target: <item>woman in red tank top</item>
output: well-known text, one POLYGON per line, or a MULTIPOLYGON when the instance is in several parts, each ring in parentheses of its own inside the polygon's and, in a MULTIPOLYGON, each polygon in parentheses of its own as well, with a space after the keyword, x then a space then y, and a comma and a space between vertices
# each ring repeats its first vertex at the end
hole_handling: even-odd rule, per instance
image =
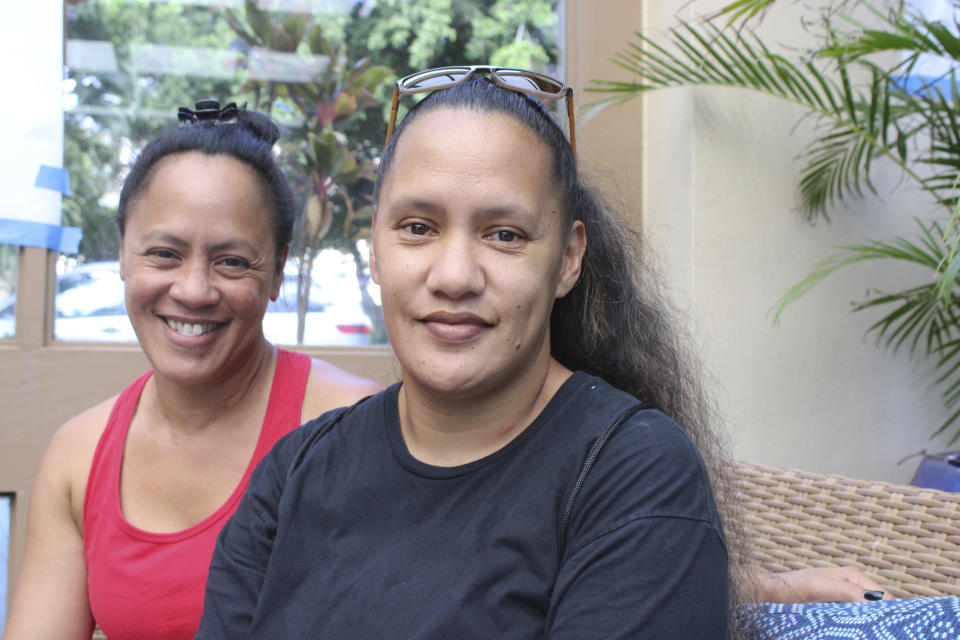
POLYGON ((129 173, 121 193, 117 219, 121 239, 120 262, 128 314, 152 369, 118 395, 69 420, 55 435, 41 464, 30 501, 26 552, 4 638, 89 638, 97 623, 111 640, 185 640, 193 637, 199 622, 207 570, 217 533, 233 512, 254 467, 277 439, 311 417, 379 390, 379 386, 304 355, 278 350, 266 341, 261 325, 267 304, 278 296, 292 231, 294 198, 271 153, 280 129, 262 114, 206 101, 180 115, 185 124, 148 144, 129 173))

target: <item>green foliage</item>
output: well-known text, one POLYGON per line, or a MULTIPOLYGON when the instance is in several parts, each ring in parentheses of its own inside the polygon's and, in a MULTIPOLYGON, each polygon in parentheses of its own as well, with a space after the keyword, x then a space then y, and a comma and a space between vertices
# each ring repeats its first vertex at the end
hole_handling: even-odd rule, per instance
POLYGON ((558 58, 557 0, 378 0, 368 16, 355 16, 347 33, 351 50, 369 51, 381 64, 390 65, 400 76, 426 68, 448 64, 480 64, 487 63, 540 68, 544 65, 555 64, 558 58), (523 49, 523 55, 509 55, 511 49, 523 49), (526 51, 536 52, 533 58, 527 56, 526 51))
POLYGON ((159 44, 198 47, 225 48, 234 36, 227 25, 208 8, 152 3, 135 3, 102 0, 67 5, 65 26, 68 39, 109 42, 116 53, 117 70, 113 72, 68 67, 65 82, 66 96, 77 106, 65 113, 64 166, 70 173, 73 196, 63 200, 63 223, 81 227, 84 233, 79 252, 87 261, 115 259, 119 245, 113 222, 116 200, 131 151, 140 149, 150 139, 176 123, 176 109, 203 97, 236 95, 241 79, 239 75, 230 79, 138 73, 132 62, 132 46, 140 44, 159 44))
POLYGON ((960 439, 960 254, 958 175, 960 171, 960 90, 956 69, 960 60, 960 37, 948 26, 912 12, 899 3, 883 9, 854 2, 839 2, 819 14, 812 22, 820 25, 818 46, 792 55, 776 52, 749 28, 750 19, 768 12, 775 0, 737 0, 712 17, 696 22, 679 22, 663 39, 636 33, 636 41, 615 56, 614 63, 632 73, 635 79, 627 82, 597 82, 591 90, 609 93, 599 106, 633 98, 648 91, 679 87, 722 87, 742 89, 777 97, 803 107, 816 122, 817 137, 805 152, 798 185, 801 207, 808 218, 826 217, 830 207, 840 200, 860 197, 873 189, 871 178, 877 160, 883 158, 899 168, 907 182, 920 188, 941 211, 940 222, 918 222, 920 230, 916 237, 865 241, 837 248, 838 253, 823 261, 782 297, 775 307, 775 318, 830 274, 853 264, 875 260, 891 260, 928 269, 930 279, 904 291, 881 293, 855 305, 854 310, 879 309, 885 313, 869 330, 891 352, 908 345, 911 353, 922 354, 934 361, 950 415, 934 434, 951 432, 951 443, 960 439), (915 70, 920 55, 936 55, 949 63, 950 70, 941 78, 922 78, 915 70), (869 12, 870 29, 840 11, 860 7, 869 12), (880 63, 895 58, 893 64, 880 63))
MULTIPOLYGON (((68 67, 65 85, 69 108, 65 114, 66 139, 64 165, 71 173, 72 198, 64 198, 64 223, 83 226, 81 254, 86 260, 115 258, 119 246, 112 222, 117 196, 129 160, 149 139, 176 124, 176 109, 209 96, 238 101, 270 113, 281 123, 280 160, 299 202, 293 254, 300 257, 301 274, 309 273, 311 257, 328 247, 354 255, 360 282, 367 282, 366 258, 358 251, 355 243, 369 231, 373 169, 383 141, 392 79, 426 67, 478 63, 546 69, 558 60, 557 0, 381 0, 355 3, 349 14, 313 15, 262 10, 251 0, 235 11, 183 2, 131 2, 127 0, 87 0, 66 5, 66 35, 69 40, 108 41, 116 53, 118 68, 115 72, 68 67), (223 52, 224 67, 212 69, 194 61, 189 74, 147 72, 132 63, 137 45, 167 45, 223 52), (306 61, 329 60, 309 82, 255 81, 249 67, 263 51, 292 54, 306 61), (235 70, 229 65, 241 58, 235 70)), ((379 323, 376 306, 363 289, 364 308, 379 323)), ((297 302, 305 309, 310 284, 305 281, 297 302)))
MULTIPOLYGON (((255 107, 276 117, 280 114, 296 114, 295 124, 288 124, 288 138, 298 142, 286 146, 285 158, 292 163, 291 180, 305 195, 303 213, 299 216, 291 252, 298 266, 297 306, 298 310, 297 341, 302 344, 316 257, 325 248, 333 246, 349 251, 368 230, 371 209, 368 193, 350 190, 361 180, 372 181, 375 173, 375 162, 354 151, 342 129, 347 122, 364 117, 364 111, 379 106, 378 91, 393 74, 389 68, 373 65, 369 58, 351 59, 345 45, 324 38, 322 22, 302 14, 287 15, 259 10, 254 0, 245 0, 245 18, 227 9, 227 19, 232 29, 253 49, 248 58, 263 50, 314 56, 312 61, 324 61, 308 79, 293 81, 249 80, 244 88, 258 97, 255 107)), ((379 313, 363 287, 361 293, 367 313, 379 323, 379 313)), ((359 281, 364 282, 365 259, 357 263, 359 281)))
POLYGON ((736 0, 724 8, 719 14, 727 16, 731 24, 740 19, 748 20, 755 17, 767 9, 775 0, 736 0))
POLYGON ((514 2, 507 0, 497 0, 487 14, 478 16, 473 23, 473 33, 466 46, 467 59, 488 62, 493 65, 523 68, 542 68, 556 61, 557 34, 559 17, 556 8, 556 3, 539 0, 524 2, 514 2))
POLYGON ((765 43, 750 31, 732 33, 724 24, 708 21, 702 24, 684 23, 670 30, 668 45, 637 32, 637 41, 615 56, 614 63, 636 75, 636 81, 599 81, 590 90, 612 94, 600 103, 620 102, 651 90, 677 87, 708 86, 746 89, 784 99, 801 106, 820 119, 822 134, 806 152, 806 161, 800 173, 801 208, 811 218, 826 215, 828 207, 843 195, 862 195, 863 189, 871 189, 870 171, 875 158, 886 157, 922 188, 950 207, 955 197, 952 185, 956 168, 950 159, 960 157, 955 142, 960 131, 950 100, 936 90, 916 97, 902 88, 902 79, 863 58, 871 52, 863 49, 856 55, 834 55, 839 43, 836 32, 830 30, 827 52, 792 59, 770 50, 765 43), (943 165, 943 170, 928 176, 920 176, 906 143, 922 129, 932 133, 934 142, 923 162, 943 165), (857 74, 867 78, 856 85, 850 80, 855 64, 857 74), (825 68, 821 59, 829 55, 833 64, 825 68))

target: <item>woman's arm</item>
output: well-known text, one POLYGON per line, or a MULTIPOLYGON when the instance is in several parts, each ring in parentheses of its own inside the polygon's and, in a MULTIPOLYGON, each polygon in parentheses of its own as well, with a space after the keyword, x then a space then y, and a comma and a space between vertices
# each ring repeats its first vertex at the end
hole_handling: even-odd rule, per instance
POLYGON ((55 640, 90 639, 94 626, 87 595, 87 573, 82 535, 82 507, 86 476, 97 440, 105 424, 104 405, 109 409, 109 403, 105 403, 67 422, 54 436, 40 465, 32 490, 29 505, 24 559, 16 586, 3 640, 55 640))
POLYGON ((220 531, 211 561, 204 599, 203 615, 194 640, 230 640, 246 638, 256 609, 277 531, 280 508, 290 462, 300 447, 306 434, 312 433, 311 423, 283 437, 263 459, 251 475, 248 487, 234 514, 220 531))
POLYGON ((723 541, 717 531, 708 523, 684 518, 641 518, 612 531, 577 550, 564 562, 552 596, 546 636, 552 640, 592 637, 610 639, 651 638, 694 638, 706 640, 727 638, 728 594, 727 559, 723 541))
POLYGON ((594 637, 611 638, 671 638, 726 639, 728 634, 729 564, 725 541, 706 470, 693 444, 674 422, 658 411, 641 411, 625 422, 607 442, 590 469, 569 517, 569 538, 551 595, 546 629, 549 639, 594 637))
POLYGON ((195 639, 238 639, 246 637, 256 608, 276 532, 276 507, 283 489, 269 454, 253 474, 247 491, 234 514, 220 532, 211 562, 204 599, 203 615, 195 639))
POLYGON ((757 570, 753 576, 754 595, 751 599, 758 602, 791 603, 826 602, 863 602, 867 600, 865 596, 867 591, 883 593, 883 599, 893 599, 883 586, 857 569, 850 567, 833 567, 829 568, 808 568, 779 573, 757 570))

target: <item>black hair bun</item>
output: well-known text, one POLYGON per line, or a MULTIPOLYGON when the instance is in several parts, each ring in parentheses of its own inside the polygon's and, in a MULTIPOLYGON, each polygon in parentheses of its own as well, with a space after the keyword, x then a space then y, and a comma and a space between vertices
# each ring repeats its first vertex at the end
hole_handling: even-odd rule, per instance
POLYGON ((272 147, 278 140, 280 136, 280 128, 273 120, 263 113, 248 110, 243 106, 237 115, 237 122, 246 128, 256 137, 272 147))
POLYGON ((271 147, 279 140, 280 130, 277 124, 265 114, 247 110, 245 102, 239 109, 235 102, 231 102, 222 107, 219 99, 211 97, 197 101, 194 109, 180 107, 178 111, 178 118, 182 125, 205 125, 212 126, 237 124, 246 130, 259 140, 271 147))

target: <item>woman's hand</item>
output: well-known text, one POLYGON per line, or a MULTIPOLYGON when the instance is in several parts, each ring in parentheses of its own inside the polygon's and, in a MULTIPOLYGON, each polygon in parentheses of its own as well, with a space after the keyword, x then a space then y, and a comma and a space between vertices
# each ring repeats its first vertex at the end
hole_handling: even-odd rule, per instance
POLYGON ((874 599, 865 595, 869 590, 883 593, 883 600, 893 598, 884 587, 857 569, 850 567, 832 567, 830 568, 809 568, 779 573, 775 573, 761 570, 755 573, 756 601, 783 603, 836 602, 862 602, 874 599))

